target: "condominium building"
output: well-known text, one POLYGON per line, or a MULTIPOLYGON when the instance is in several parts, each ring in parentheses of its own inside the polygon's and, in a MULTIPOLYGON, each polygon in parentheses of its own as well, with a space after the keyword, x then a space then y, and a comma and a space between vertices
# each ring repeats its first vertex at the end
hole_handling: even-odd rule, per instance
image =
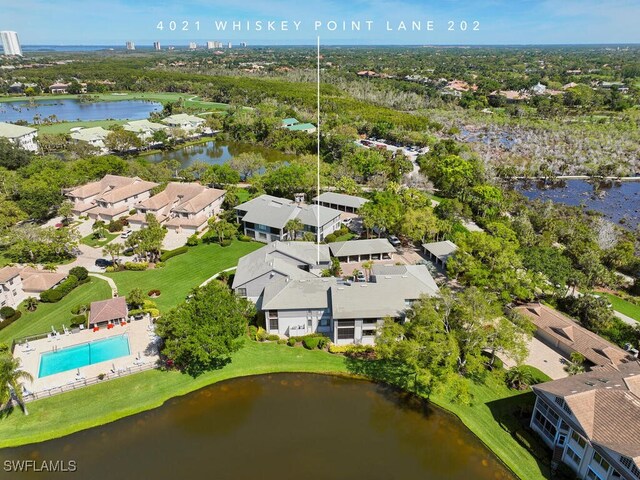
POLYGON ((127 41, 126 44, 126 50, 135 50, 135 43, 131 41, 127 41))
POLYGON ((154 50, 159 51, 161 50, 161 45, 159 41, 157 41, 153 43, 154 50))
POLYGON ((22 56, 22 51, 18 37, 17 33, 14 31, 0 31, 0 37, 5 55, 13 55, 22 56))

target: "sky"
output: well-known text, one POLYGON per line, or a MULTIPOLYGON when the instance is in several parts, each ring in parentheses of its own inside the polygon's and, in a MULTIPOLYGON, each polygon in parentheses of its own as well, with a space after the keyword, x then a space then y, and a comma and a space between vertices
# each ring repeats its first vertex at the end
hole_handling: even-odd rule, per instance
POLYGON ((208 40, 238 43, 244 40, 251 45, 314 44, 318 35, 322 44, 394 44, 407 45, 458 44, 468 45, 489 44, 549 44, 640 43, 640 0, 440 0, 436 1, 402 0, 325 0, 241 0, 237 1, 201 0, 65 0, 61 3, 48 0, 0 0, 0 30, 17 30, 22 45, 122 45, 127 41, 134 41, 140 47, 159 40, 163 46, 184 45, 192 41, 202 43, 208 40), (233 21, 240 22, 240 30, 232 30, 233 21), (360 22, 360 31, 352 26, 352 22, 360 22), (263 31, 256 31, 259 23, 263 31), (221 28, 226 20, 226 30, 221 28))

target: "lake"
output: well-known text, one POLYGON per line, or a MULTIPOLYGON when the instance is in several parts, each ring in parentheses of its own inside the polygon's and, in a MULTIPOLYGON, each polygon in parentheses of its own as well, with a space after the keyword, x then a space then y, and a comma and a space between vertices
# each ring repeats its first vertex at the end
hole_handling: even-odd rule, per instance
POLYGON ((116 120, 135 120, 146 119, 151 112, 163 110, 160 103, 141 100, 124 100, 89 102, 81 102, 75 98, 61 99, 52 98, 29 101, 0 102, 0 121, 11 122, 23 120, 34 124, 34 116, 40 115, 41 120, 55 114, 58 121, 90 121, 111 119, 116 120))
POLYGON ((203 162, 209 164, 221 164, 225 163, 235 156, 244 153, 260 153, 268 162, 279 161, 286 161, 291 157, 279 151, 247 143, 232 142, 224 140, 216 141, 212 140, 205 143, 143 156, 144 159, 151 162, 158 162, 166 160, 176 160, 181 163, 181 168, 187 167, 196 162, 203 162))
MULTIPOLYGON (((198 478, 233 479, 269 479, 297 478, 325 480, 329 478, 370 479, 498 480, 515 478, 458 419, 415 398, 366 381, 311 374, 278 374, 243 378, 222 382, 169 401, 160 408, 58 439, 28 446, 2 450, 2 460, 74 460, 78 463, 75 477, 111 480, 115 478, 168 480, 198 478)), ((12 473, 11 478, 32 478, 38 475, 12 473)))
POLYGON ((572 206, 584 206, 585 209, 597 211, 615 223, 620 223, 633 230, 640 224, 640 182, 629 181, 618 184, 608 184, 597 189, 591 184, 584 180, 567 180, 563 186, 542 189, 534 182, 524 185, 520 184, 517 188, 520 192, 530 199, 550 200, 572 206))

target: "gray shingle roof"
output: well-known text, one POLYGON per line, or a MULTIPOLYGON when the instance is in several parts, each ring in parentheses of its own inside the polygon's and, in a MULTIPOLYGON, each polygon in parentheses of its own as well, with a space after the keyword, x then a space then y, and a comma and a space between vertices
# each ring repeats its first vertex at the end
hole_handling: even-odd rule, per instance
POLYGON ((454 243, 448 240, 443 241, 422 244, 423 248, 435 256, 440 260, 444 262, 452 255, 453 255, 458 248, 454 243))
POLYGON ((26 135, 30 134, 36 131, 36 129, 4 122, 0 122, 0 137, 9 138, 19 138, 26 135))
POLYGON ((307 279, 290 280, 280 279, 268 284, 264 291, 262 306, 262 310, 315 309, 326 309, 329 305, 329 290, 332 285, 336 285, 338 279, 332 278, 313 278, 307 279))
POLYGON ((380 238, 378 239, 352 240, 348 241, 330 243, 329 246, 333 256, 338 257, 387 253, 394 253, 396 250, 386 238, 380 238))
POLYGON ((361 197, 349 195, 333 192, 325 192, 312 200, 315 202, 329 203, 342 206, 358 209, 368 201, 367 199, 361 197))

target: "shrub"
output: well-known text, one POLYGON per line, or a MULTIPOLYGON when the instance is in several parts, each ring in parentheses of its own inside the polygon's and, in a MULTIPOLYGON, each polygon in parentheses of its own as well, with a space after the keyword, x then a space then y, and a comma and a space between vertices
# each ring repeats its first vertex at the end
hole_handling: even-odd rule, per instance
POLYGON ((375 351, 374 347, 370 345, 344 345, 340 346, 333 344, 329 344, 329 352, 336 354, 344 354, 348 356, 368 355, 375 351))
POLYGON ((112 273, 118 270, 113 266, 107 266, 105 269, 105 273, 112 273))
POLYGON ((128 222, 126 222, 122 219, 117 219, 119 220, 111 220, 107 227, 108 231, 112 233, 122 231, 124 227, 128 222))
POLYGON ((232 243, 233 242, 229 239, 225 239, 219 244, 223 247, 227 247, 231 245, 232 243))
POLYGON ((189 237, 188 238, 186 244, 188 246, 196 246, 200 244, 201 243, 201 239, 199 238, 197 234, 194 234, 189 237))
POLYGON ((267 338, 268 334, 267 334, 266 330, 261 327, 259 327, 256 335, 256 339, 261 342, 264 342, 267 338))
POLYGON ((72 268, 69 272, 69 274, 74 276, 79 280, 77 281, 82 281, 88 278, 88 270, 84 267, 80 266, 72 268))
POLYGON ((82 313, 81 312, 89 310, 90 306, 89 304, 80 304, 78 305, 77 305, 71 309, 71 313, 74 315, 78 315, 82 313))
POLYGON ((311 350, 318 348, 318 346, 320 342, 320 338, 318 337, 304 337, 302 343, 303 341, 303 346, 308 349, 311 350))
POLYGON ((129 316, 132 316, 144 314, 146 312, 142 309, 133 309, 128 311, 129 316))
POLYGON ((286 344, 287 342, 287 340, 280 338, 277 340, 277 344, 282 345, 286 344))
POLYGON ((248 335, 251 340, 257 340, 257 335, 258 329, 257 327, 253 325, 249 325, 248 328, 248 335))
POLYGON ((135 215, 137 212, 138 211, 134 208, 129 211, 129 215, 135 215))
POLYGON ((160 259, 163 262, 165 262, 172 257, 186 253, 188 251, 188 247, 187 246, 183 246, 175 249, 174 250, 166 251, 161 254, 160 259))
POLYGON ((252 238, 250 236, 244 235, 239 235, 238 238, 238 240, 244 242, 248 242, 252 241, 252 238))
POLYGON ((1 308, 0 309, 0 317, 2 317, 2 319, 7 319, 15 315, 16 311, 16 310, 9 306, 5 306, 1 308))
POLYGON ((70 326, 71 328, 75 328, 82 324, 85 324, 87 319, 85 315, 78 315, 73 317, 72 317, 70 321, 71 322, 70 326))
POLYGON ((48 303, 55 303, 59 301, 76 287, 77 287, 79 283, 77 278, 73 275, 69 275, 61 284, 54 288, 45 291, 40 294, 40 298, 41 302, 48 303))
POLYGON ((123 253, 122 252, 123 256, 130 257, 134 255, 134 251, 131 249, 127 249, 123 253))
POLYGON ((62 296, 59 291, 53 290, 46 290, 40 294, 40 301, 44 303, 55 303, 61 300, 62 296))
POLYGON ((327 243, 331 243, 336 241, 337 240, 337 236, 333 233, 326 235, 324 241, 327 243))
POLYGON ((147 308, 149 309, 145 309, 145 313, 148 313, 152 318, 156 318, 160 317, 160 311, 156 308, 147 308))
POLYGON ((481 355, 487 359, 485 363, 487 367, 491 369, 492 370, 503 370, 504 368, 504 364, 502 360, 496 356, 494 356, 493 362, 491 365, 491 353, 486 351, 481 351, 481 355))
POLYGON ((125 270, 136 271, 143 271, 147 269, 148 267, 148 262, 126 262, 124 265, 125 270))
POLYGON ((290 337, 287 341, 287 345, 291 347, 295 346, 296 345, 296 341, 295 337, 290 337))
POLYGON ((10 317, 6 318, 1 322, 0 323, 0 330, 6 327, 20 318, 22 314, 22 312, 18 311, 16 311, 14 315, 10 317))
POLYGON ((157 269, 165 267, 166 263, 161 261, 155 264, 155 268, 157 269))
POLYGON ((267 340, 272 341, 276 341, 280 340, 280 336, 276 334, 270 334, 267 336, 267 340))
POLYGON ((161 295, 161 291, 157 289, 152 289, 154 290, 150 290, 147 295, 150 297, 156 298, 160 296, 161 295))

